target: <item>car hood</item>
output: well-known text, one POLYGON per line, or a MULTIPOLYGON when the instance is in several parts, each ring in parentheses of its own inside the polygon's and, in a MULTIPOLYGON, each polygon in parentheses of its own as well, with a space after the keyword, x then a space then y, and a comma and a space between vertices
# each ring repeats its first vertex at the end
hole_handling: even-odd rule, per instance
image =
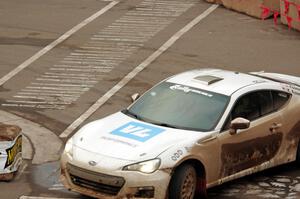
POLYGON ((101 155, 125 160, 136 161, 141 161, 157 157, 160 154, 175 144, 184 141, 190 140, 195 142, 202 137, 208 136, 206 133, 163 127, 143 122, 130 117, 120 112, 119 112, 100 120, 98 120, 88 124, 78 131, 73 138, 73 143, 75 147, 78 147, 87 151, 101 155))

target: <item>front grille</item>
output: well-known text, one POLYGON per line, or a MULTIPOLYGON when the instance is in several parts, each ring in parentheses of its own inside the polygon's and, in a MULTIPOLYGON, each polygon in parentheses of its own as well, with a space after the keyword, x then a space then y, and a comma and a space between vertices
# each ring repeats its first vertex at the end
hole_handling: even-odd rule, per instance
POLYGON ((70 175, 72 182, 76 185, 90 189, 106 194, 113 195, 117 195, 123 186, 125 182, 124 178, 115 176, 108 175, 91 171, 69 164, 68 163, 67 168, 68 172, 70 175))

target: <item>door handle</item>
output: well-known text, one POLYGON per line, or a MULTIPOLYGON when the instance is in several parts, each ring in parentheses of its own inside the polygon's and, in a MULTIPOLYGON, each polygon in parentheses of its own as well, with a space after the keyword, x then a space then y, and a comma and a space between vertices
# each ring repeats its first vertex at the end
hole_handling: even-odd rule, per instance
POLYGON ((280 123, 273 123, 269 129, 272 133, 273 132, 278 129, 282 127, 282 124, 280 123))

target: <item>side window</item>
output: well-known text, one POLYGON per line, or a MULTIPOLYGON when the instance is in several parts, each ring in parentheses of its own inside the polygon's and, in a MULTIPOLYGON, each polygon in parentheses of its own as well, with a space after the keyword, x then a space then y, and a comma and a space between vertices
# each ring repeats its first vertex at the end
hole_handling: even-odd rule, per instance
POLYGON ((278 110, 279 109, 289 100, 290 96, 290 94, 284 92, 278 91, 272 91, 272 95, 274 103, 274 110, 278 110))
POLYGON ((260 116, 263 116, 267 114, 272 112, 273 110, 273 100, 272 96, 271 91, 265 90, 266 91, 261 91, 257 92, 258 97, 260 105, 260 116))
POLYGON ((261 91, 260 91, 249 93, 243 96, 239 99, 238 99, 226 121, 224 125, 223 130, 229 129, 230 126, 230 122, 234 119, 238 117, 242 117, 251 121, 263 116, 274 111, 273 94, 271 91, 267 90, 263 90, 261 91))
POLYGON ((232 119, 234 119, 238 117, 242 117, 247 119, 251 121, 259 117, 260 116, 259 97, 256 92, 255 93, 251 93, 244 96, 239 99, 235 105, 232 111, 231 115, 232 119))

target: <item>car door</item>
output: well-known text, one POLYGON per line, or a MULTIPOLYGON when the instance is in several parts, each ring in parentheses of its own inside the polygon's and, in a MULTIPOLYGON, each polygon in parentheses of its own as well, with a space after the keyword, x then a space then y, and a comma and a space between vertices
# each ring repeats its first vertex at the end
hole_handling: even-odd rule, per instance
POLYGON ((236 101, 228 117, 223 130, 218 137, 220 145, 220 178, 228 177, 239 172, 265 163, 272 159, 276 155, 281 145, 283 136, 282 127, 282 117, 278 112, 274 112, 274 108, 271 91, 265 90, 248 93, 236 100, 236 101), (229 131, 230 122, 237 117, 241 117, 247 119, 251 122, 249 129, 240 130, 232 136, 229 131))

